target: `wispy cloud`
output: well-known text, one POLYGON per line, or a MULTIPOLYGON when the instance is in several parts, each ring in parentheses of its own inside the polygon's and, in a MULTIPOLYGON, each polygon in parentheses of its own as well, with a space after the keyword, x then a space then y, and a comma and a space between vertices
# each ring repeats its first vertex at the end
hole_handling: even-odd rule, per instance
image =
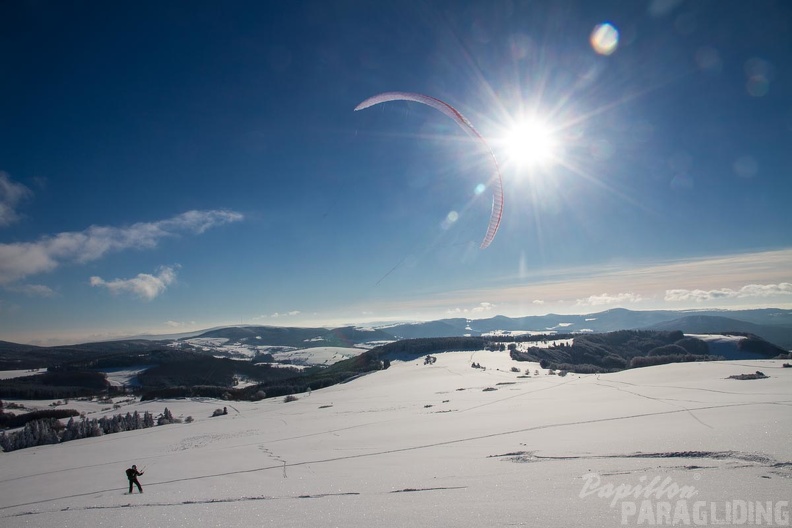
POLYGON ((52 297, 56 296, 56 292, 46 285, 34 284, 17 284, 15 285, 6 287, 7 290, 12 292, 21 293, 33 297, 52 297))
POLYGON ((297 310, 282 313, 278 312, 273 313, 268 317, 273 318, 293 317, 301 314, 301 311, 297 310))
POLYGON ((753 306, 773 300, 774 304, 791 304, 792 298, 786 293, 792 276, 792 248, 767 251, 625 266, 602 265, 583 268, 559 269, 533 277, 517 276, 502 279, 500 285, 451 291, 429 296, 386 301, 377 306, 377 313, 396 313, 408 318, 430 318, 440 314, 462 314, 470 311, 457 307, 475 305, 481 299, 487 299, 496 305, 498 313, 509 315, 523 315, 541 310, 550 310, 568 313, 585 311, 582 303, 612 307, 621 304, 642 309, 681 308, 694 308, 697 304, 693 294, 688 294, 689 301, 686 306, 682 300, 685 292, 704 291, 697 294, 701 299, 709 292, 721 292, 720 306, 753 306), (758 302, 752 303, 749 294, 758 302))
POLYGON ((196 325, 196 321, 184 322, 180 322, 171 320, 167 320, 164 324, 169 327, 174 328, 178 328, 191 327, 196 325))
POLYGON ((487 302, 480 302, 479 304, 470 308, 456 308, 448 310, 447 311, 448 314, 479 314, 491 311, 497 306, 493 303, 487 302))
POLYGON ((634 293, 620 293, 614 294, 602 293, 604 294, 593 295, 583 299, 577 299, 576 304, 578 306, 600 306, 616 304, 637 303, 643 300, 642 296, 634 293))
POLYGON ((150 301, 162 294, 167 288, 171 284, 176 280, 176 268, 179 266, 163 266, 158 271, 157 275, 145 274, 142 273, 133 278, 127 279, 115 279, 111 281, 107 281, 97 276, 91 277, 90 284, 95 287, 104 287, 114 294, 129 293, 143 300, 150 301))
POLYGON ((696 289, 676 289, 666 290, 665 296, 665 300, 671 302, 704 302, 725 299, 736 299, 765 298, 781 296, 792 296, 792 283, 784 283, 775 284, 752 284, 746 285, 738 289, 724 288, 708 290, 696 289))
POLYGON ((32 196, 32 191, 27 187, 22 184, 12 181, 8 175, 4 172, 0 171, 0 228, 9 225, 17 221, 19 217, 16 208, 20 202, 32 196))
POLYGON ((85 263, 97 260, 109 253, 133 249, 154 249, 162 239, 187 234, 200 234, 211 228, 242 220, 244 215, 232 211, 220 210, 207 210, 205 211, 189 211, 171 218, 154 222, 137 223, 126 227, 92 226, 82 232, 66 232, 42 238, 34 242, 0 244, 0 285, 10 284, 29 276, 53 271, 61 265, 68 262, 85 263))

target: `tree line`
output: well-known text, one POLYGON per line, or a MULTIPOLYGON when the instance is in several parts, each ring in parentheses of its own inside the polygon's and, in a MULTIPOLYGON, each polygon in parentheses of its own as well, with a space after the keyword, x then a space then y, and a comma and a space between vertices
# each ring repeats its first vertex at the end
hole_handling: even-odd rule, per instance
POLYGON ((545 348, 530 347, 524 352, 510 346, 510 353, 512 358, 519 361, 536 361, 544 368, 581 373, 612 372, 630 368, 674 362, 715 360, 723 358, 710 355, 708 344, 697 338, 687 337, 680 331, 622 330, 600 334, 585 334, 575 335, 572 344, 562 344, 545 348))
POLYGON ((52 444, 146 428, 178 422, 167 407, 161 416, 155 419, 152 413, 147 411, 142 414, 138 412, 89 419, 84 417, 76 419, 73 415, 65 425, 57 418, 49 417, 28 421, 21 430, 8 433, 0 431, 0 450, 7 452, 42 445, 52 444))

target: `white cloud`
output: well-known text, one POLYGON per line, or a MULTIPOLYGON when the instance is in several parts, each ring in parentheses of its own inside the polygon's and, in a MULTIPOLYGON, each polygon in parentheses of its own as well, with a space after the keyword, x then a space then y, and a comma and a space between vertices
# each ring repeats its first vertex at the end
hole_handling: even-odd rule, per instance
POLYGON ((536 299, 532 301, 532 304, 537 305, 544 305, 545 303, 545 301, 540 299, 536 299))
POLYGON ((9 225, 17 221, 19 217, 16 208, 21 201, 32 196, 32 191, 27 187, 19 183, 13 182, 6 173, 0 171, 0 227, 9 225))
POLYGON ((91 286, 98 287, 106 287, 112 294, 130 293, 146 301, 151 301, 163 293, 167 288, 171 284, 176 280, 176 274, 175 267, 163 266, 158 271, 158 275, 144 274, 142 273, 131 279, 116 279, 111 281, 107 281, 97 276, 91 277, 90 282, 91 286))
POLYGON ((99 259, 110 252, 118 252, 130 249, 154 249, 161 239, 186 234, 201 234, 210 228, 242 220, 244 216, 233 211, 215 210, 206 211, 190 211, 171 218, 155 222, 139 223, 126 227, 92 226, 82 232, 66 232, 42 238, 35 242, 0 244, 0 284, 8 284, 22 279, 28 276, 52 271, 65 262, 85 263, 99 259))
POLYGON ((778 284, 752 284, 746 285, 736 290, 729 288, 724 288, 707 290, 697 289, 690 290, 686 289, 676 289, 666 290, 665 297, 665 301, 676 302, 687 302, 692 301, 699 302, 703 302, 715 300, 730 299, 762 298, 792 295, 792 283, 783 282, 778 284))
POLYGON ((271 318, 290 317, 296 316, 301 314, 302 313, 298 310, 295 310, 283 313, 276 312, 270 315, 271 318))
POLYGON ((448 314, 467 314, 471 313, 478 314, 485 312, 489 312, 497 306, 495 304, 488 302, 482 302, 472 308, 458 308, 450 309, 445 312, 448 314))
POLYGON ((169 320, 164 323, 167 327, 176 328, 192 327, 196 325, 196 321, 185 322, 181 322, 169 320))
POLYGON ((632 303, 636 303, 643 300, 639 294, 629 293, 619 293, 614 295, 605 293, 597 295, 592 295, 587 298, 577 300, 575 305, 582 306, 599 306, 615 304, 632 303))

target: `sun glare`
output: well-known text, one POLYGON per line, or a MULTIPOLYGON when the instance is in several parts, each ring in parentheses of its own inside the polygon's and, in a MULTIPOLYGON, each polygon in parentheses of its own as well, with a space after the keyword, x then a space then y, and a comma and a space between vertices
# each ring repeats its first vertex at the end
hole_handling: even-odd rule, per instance
POLYGON ((539 121, 525 121, 514 126, 505 138, 506 153, 510 161, 522 165, 530 165, 547 164, 555 157, 556 143, 551 129, 545 124, 539 121))

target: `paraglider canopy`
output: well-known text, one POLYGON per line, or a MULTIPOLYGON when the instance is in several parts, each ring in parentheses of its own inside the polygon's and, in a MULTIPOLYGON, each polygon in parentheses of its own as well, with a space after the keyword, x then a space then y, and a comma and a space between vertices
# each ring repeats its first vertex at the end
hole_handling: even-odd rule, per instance
POLYGON ((502 215, 504 201, 501 176, 497 160, 493 152, 485 140, 478 132, 469 120, 462 115, 457 109, 445 102, 430 96, 416 93, 404 92, 385 92, 368 98, 355 107, 355 111, 362 110, 381 103, 399 100, 418 102, 435 108, 454 120, 465 131, 484 145, 489 153, 495 168, 495 172, 489 182, 493 190, 492 210, 486 234, 480 245, 481 250, 487 248, 493 240, 498 230, 502 215))

